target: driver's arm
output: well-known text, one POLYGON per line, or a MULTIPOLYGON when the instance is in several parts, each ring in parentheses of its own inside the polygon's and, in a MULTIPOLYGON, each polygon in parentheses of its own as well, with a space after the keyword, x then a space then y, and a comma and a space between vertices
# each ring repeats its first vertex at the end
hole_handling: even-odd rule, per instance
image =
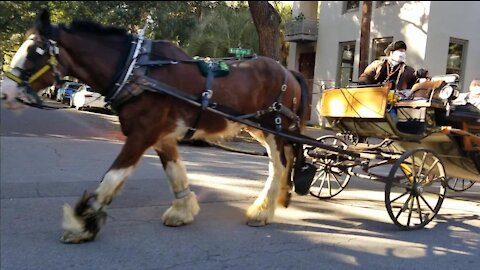
POLYGON ((378 83, 375 81, 376 71, 377 69, 379 64, 381 64, 382 63, 377 60, 376 60, 366 67, 364 71, 359 77, 358 84, 373 84, 378 83))

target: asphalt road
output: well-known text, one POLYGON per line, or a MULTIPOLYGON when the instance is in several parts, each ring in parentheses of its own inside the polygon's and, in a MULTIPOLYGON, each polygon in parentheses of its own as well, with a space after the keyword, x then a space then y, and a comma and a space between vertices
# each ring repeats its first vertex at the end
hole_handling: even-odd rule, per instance
POLYGON ((244 213, 260 191, 267 174, 267 157, 241 154, 210 147, 181 146, 181 153, 188 170, 192 189, 198 196, 201 210, 194 224, 177 228, 163 227, 160 216, 168 207, 173 197, 158 159, 153 151, 147 151, 119 197, 109 206, 107 223, 94 242, 77 245, 65 245, 60 242, 62 205, 75 203, 84 190, 93 190, 121 148, 123 139, 115 116, 76 111, 72 109, 48 111, 30 108, 18 114, 2 110, 0 122, 0 189, 1 193, 0 268, 5 270, 34 269, 270 269, 477 269, 480 264, 480 185, 476 184, 468 191, 461 193, 450 192, 435 220, 424 229, 413 231, 401 231, 393 224, 385 210, 383 184, 354 178, 348 187, 334 199, 320 201, 311 196, 294 195, 289 208, 277 210, 274 224, 259 228, 245 226, 244 213))

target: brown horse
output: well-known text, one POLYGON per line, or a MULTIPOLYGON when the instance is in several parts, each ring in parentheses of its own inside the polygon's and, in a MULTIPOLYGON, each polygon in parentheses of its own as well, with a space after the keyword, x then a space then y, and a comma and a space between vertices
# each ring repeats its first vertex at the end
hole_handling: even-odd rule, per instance
POLYGON ((36 21, 33 34, 24 42, 13 58, 10 71, 6 73, 2 87, 3 107, 11 109, 23 108, 21 103, 35 102, 35 92, 54 83, 56 75, 75 77, 107 97, 117 112, 126 141, 121 151, 94 192, 84 194, 75 207, 64 205, 64 213, 62 242, 79 243, 93 240, 106 219, 106 206, 112 202, 146 150, 151 147, 157 152, 176 198, 161 218, 166 226, 179 226, 191 223, 200 210, 195 194, 189 188, 187 173, 178 151, 177 141, 187 136, 196 139, 212 140, 232 137, 242 129, 246 130, 266 148, 270 159, 268 178, 262 191, 247 211, 246 222, 252 226, 264 226, 272 221, 277 204, 287 207, 291 194, 292 184, 291 175, 295 160, 294 144, 282 137, 248 125, 243 122, 231 121, 209 108, 227 108, 226 112, 241 119, 270 125, 274 128, 300 133, 304 125, 305 110, 302 105, 307 101, 306 86, 301 75, 297 72, 289 71, 272 59, 260 56, 249 59, 228 61, 228 75, 212 78, 213 68, 209 69, 206 76, 202 75, 196 60, 186 54, 181 48, 167 41, 141 40, 141 35, 128 34, 124 29, 103 26, 92 22, 74 22, 68 26, 51 24, 48 11, 44 11, 36 21), (169 89, 188 100, 161 91, 169 89), (192 97, 198 101, 200 106, 189 101, 192 97))

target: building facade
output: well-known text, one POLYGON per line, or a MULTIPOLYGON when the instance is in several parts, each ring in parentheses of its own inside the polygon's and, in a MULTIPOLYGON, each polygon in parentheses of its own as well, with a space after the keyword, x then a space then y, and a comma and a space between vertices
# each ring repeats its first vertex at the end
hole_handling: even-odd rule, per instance
MULTIPOLYGON (((477 28, 480 24, 480 1, 373 1, 370 27, 369 50, 369 63, 385 56, 383 52, 387 45, 393 41, 402 40, 407 44, 407 58, 406 63, 416 69, 427 68, 430 75, 437 75, 454 73, 459 74, 462 91, 467 91, 471 80, 480 78, 480 32, 477 28)), ((290 52, 288 60, 288 68, 298 70, 303 73, 308 80, 312 93, 312 108, 316 107, 323 89, 346 86, 351 81, 355 82, 362 71, 359 71, 360 39, 363 1, 293 1, 293 21, 287 23, 286 36, 290 44, 290 52)), ((310 124, 322 124, 317 115, 316 110, 312 109, 310 124)))

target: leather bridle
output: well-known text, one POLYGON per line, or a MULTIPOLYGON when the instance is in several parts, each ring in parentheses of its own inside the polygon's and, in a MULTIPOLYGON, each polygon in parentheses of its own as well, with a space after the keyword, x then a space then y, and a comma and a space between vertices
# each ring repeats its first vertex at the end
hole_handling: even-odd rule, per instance
POLYGON ((28 52, 27 57, 27 61, 33 62, 34 66, 32 69, 24 69, 17 67, 5 72, 5 76, 17 83, 18 86, 30 100, 33 100, 33 102, 26 101, 17 96, 16 100, 19 102, 29 106, 45 109, 58 109, 60 108, 47 106, 42 104, 42 101, 35 90, 30 85, 47 72, 51 71, 57 85, 61 82, 59 73, 57 70, 57 61, 56 57, 59 53, 59 49, 56 44, 56 41, 41 37, 42 42, 41 46, 36 45, 36 49, 28 52), (49 58, 47 63, 41 67, 34 70, 36 66, 35 61, 46 54, 44 53, 49 53, 49 58), (18 75, 17 75, 11 71, 17 71, 18 75))

